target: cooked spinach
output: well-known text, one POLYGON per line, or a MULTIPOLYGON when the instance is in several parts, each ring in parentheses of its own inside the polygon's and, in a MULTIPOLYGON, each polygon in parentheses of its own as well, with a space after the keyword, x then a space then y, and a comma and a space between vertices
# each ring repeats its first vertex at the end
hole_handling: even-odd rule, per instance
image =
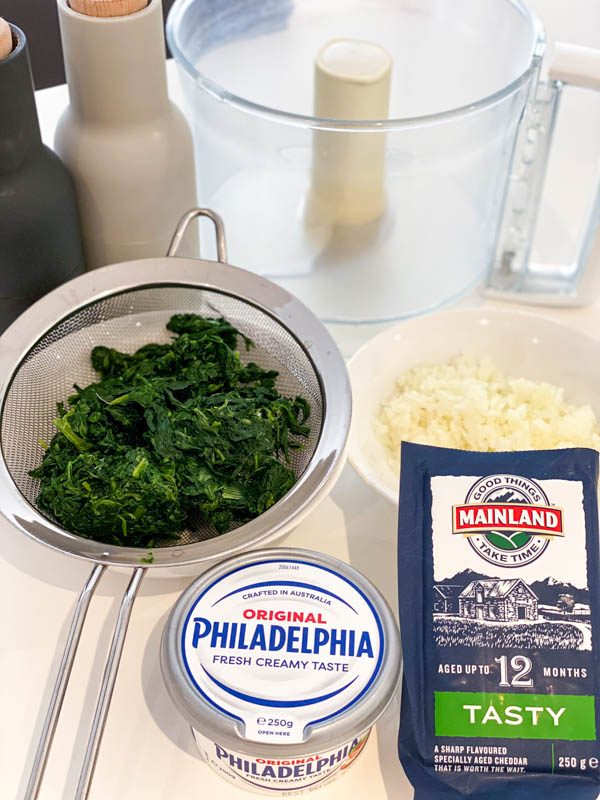
POLYGON ((151 547, 168 540, 198 517, 210 523, 220 534, 261 514, 281 498, 295 483, 295 475, 289 464, 290 451, 301 448, 309 432, 310 405, 303 397, 283 398, 274 386, 278 373, 251 363, 244 365, 236 348, 239 337, 248 351, 254 344, 225 320, 183 314, 173 316, 166 327, 177 336, 168 344, 147 344, 131 355, 99 345, 91 351, 91 362, 101 380, 83 388, 75 385, 75 392, 66 403, 58 403, 57 431, 45 451, 41 465, 29 474, 41 481, 37 506, 54 517, 66 530, 103 542, 134 547, 151 547))

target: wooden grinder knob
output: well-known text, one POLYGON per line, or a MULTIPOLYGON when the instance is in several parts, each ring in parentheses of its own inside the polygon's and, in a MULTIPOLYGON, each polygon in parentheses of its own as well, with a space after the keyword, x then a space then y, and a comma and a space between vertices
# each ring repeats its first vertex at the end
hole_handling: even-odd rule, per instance
POLYGON ((12 30, 6 21, 2 18, 0 18, 0 59, 4 58, 12 52, 13 48, 12 30))
POLYGON ((149 0, 69 0, 69 4, 72 10, 89 16, 100 17, 111 17, 126 16, 141 10, 149 4, 149 0))

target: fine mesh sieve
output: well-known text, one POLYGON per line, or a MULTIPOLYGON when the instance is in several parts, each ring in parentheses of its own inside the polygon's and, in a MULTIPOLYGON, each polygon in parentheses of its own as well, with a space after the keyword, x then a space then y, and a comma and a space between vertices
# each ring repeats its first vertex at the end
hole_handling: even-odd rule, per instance
POLYGON ((213 561, 262 544, 289 531, 326 495, 341 470, 350 421, 351 401, 349 378, 341 355, 324 326, 292 295, 261 277, 226 264, 224 233, 220 217, 207 209, 193 209, 180 222, 167 256, 174 256, 188 223, 197 215, 209 216, 215 224, 219 262, 167 257, 122 263, 96 270, 79 277, 48 294, 18 318, 0 339, 0 483, 1 511, 18 529, 56 550, 96 562, 77 603, 25 796, 27 800, 36 799, 89 603, 106 566, 131 566, 134 572, 122 602, 109 653, 76 795, 77 800, 87 797, 114 684, 133 602, 146 569, 180 567, 213 561), (249 353, 240 347, 241 358, 278 371, 277 388, 285 396, 303 395, 311 404, 310 435, 303 450, 293 451, 289 460, 297 482, 279 502, 255 519, 220 536, 198 518, 175 541, 153 549, 151 560, 146 550, 104 544, 67 532, 35 506, 39 483, 27 474, 42 461, 41 439, 48 441, 55 432, 56 403, 72 395, 75 382, 82 387, 99 378, 90 365, 90 349, 99 344, 130 352, 149 342, 169 342, 173 335, 164 327, 173 314, 189 312, 212 317, 224 317, 257 344, 249 353))
MULTIPOLYGON (((2 417, 1 437, 4 460, 16 487, 31 504, 35 505, 40 482, 27 474, 40 463, 43 451, 39 439, 49 441, 55 433, 56 404, 73 393, 73 385, 85 386, 99 379, 89 362, 92 347, 103 345, 132 353, 147 342, 168 343, 174 337, 165 327, 172 314, 188 312, 210 317, 224 317, 255 343, 256 347, 248 351, 242 346, 239 354, 244 362, 253 361, 263 368, 278 370, 277 389, 284 397, 304 396, 311 404, 310 424, 311 432, 304 449, 291 451, 289 464, 299 479, 309 466, 320 436, 324 404, 321 385, 313 364, 299 341, 273 317, 253 305, 221 292, 200 287, 168 286, 142 288, 117 293, 91 303, 59 323, 42 336, 18 367, 6 396, 2 417)), ((217 533, 199 518, 194 527, 182 531, 178 539, 168 545, 174 547, 210 538, 217 533)))

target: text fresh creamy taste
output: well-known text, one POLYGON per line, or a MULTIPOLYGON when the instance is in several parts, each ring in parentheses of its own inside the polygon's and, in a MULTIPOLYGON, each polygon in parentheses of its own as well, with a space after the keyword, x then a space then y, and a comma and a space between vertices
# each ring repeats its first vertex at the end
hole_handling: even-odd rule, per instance
POLYGON ((331 558, 306 551, 281 549, 252 554, 222 564, 197 580, 177 603, 165 630, 162 649, 163 673, 173 699, 192 724, 197 743, 206 761, 221 775, 252 790, 288 794, 315 789, 347 770, 366 743, 370 728, 389 701, 397 683, 399 668, 399 647, 397 630, 386 605, 375 589, 353 569, 331 558))

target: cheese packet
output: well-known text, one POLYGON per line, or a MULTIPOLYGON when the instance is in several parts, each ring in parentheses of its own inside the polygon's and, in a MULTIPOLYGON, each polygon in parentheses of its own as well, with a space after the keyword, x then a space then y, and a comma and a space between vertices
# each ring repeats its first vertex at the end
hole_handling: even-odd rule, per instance
POLYGON ((557 800, 593 800, 600 791, 600 753, 598 727, 600 668, 598 506, 598 452, 586 449, 491 453, 466 452, 406 443, 402 445, 398 543, 398 582, 404 670, 398 750, 401 762, 415 790, 415 799, 526 800, 553 798, 557 800))

